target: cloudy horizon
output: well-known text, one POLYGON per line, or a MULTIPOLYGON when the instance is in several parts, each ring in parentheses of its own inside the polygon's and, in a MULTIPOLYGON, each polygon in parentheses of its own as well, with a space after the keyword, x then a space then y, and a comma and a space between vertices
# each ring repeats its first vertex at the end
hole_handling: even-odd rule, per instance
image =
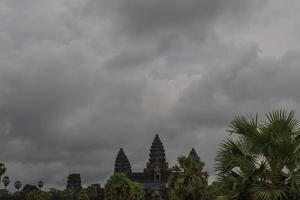
POLYGON ((0 5, 0 86, 0 159, 7 167, 7 174, 13 182, 19 179, 23 183, 35 184, 41 179, 49 187, 63 187, 66 183, 66 178, 69 173, 80 173, 84 184, 99 183, 104 184, 106 179, 113 173, 114 160, 120 147, 124 149, 135 171, 142 171, 146 164, 151 143, 157 132, 165 146, 167 159, 170 165, 174 165, 178 156, 187 154, 193 146, 206 164, 205 168, 213 179, 213 162, 219 143, 229 135, 226 131, 229 123, 236 115, 247 115, 258 113, 262 119, 265 113, 277 109, 294 110, 300 120, 300 91, 296 90, 300 82, 300 25, 299 16, 300 2, 296 0, 285 1, 281 0, 163 0, 104 0, 100 1, 86 0, 1 0, 0 5))

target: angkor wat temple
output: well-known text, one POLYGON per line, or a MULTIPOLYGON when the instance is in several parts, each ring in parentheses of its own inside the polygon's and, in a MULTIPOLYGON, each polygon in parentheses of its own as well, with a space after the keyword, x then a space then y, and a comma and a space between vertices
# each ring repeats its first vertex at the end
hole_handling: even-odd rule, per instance
MULTIPOLYGON (((127 175, 127 177, 133 181, 140 183, 143 187, 146 195, 145 199, 150 200, 157 199, 168 200, 167 189, 167 180, 170 174, 170 170, 166 159, 164 147, 157 133, 156 134, 151 146, 149 155, 149 159, 143 172, 132 172, 131 166, 129 161, 127 157, 122 148, 119 151, 116 158, 115 163, 114 173, 123 173, 127 175)), ((196 151, 193 148, 189 154, 198 157, 196 151)))
MULTIPOLYGON (((118 153, 115 162, 114 173, 124 173, 127 177, 133 181, 140 183, 143 187, 145 192, 145 200, 168 200, 167 189, 167 180, 170 174, 170 170, 166 158, 164 147, 157 133, 156 134, 151 146, 149 155, 149 159, 146 166, 142 172, 132 172, 131 164, 123 149, 121 148, 118 153)), ((80 189, 81 187, 80 174, 71 174, 68 178, 67 188, 76 188, 80 189)), ((104 189, 99 187, 101 185, 93 185, 97 187, 98 199, 101 200, 105 199, 104 189)), ((198 156, 195 150, 193 148, 189 155, 198 156)))
POLYGON ((131 166, 129 161, 127 157, 122 148, 120 149, 116 158, 115 164, 114 173, 123 173, 127 175, 127 177, 133 181, 141 183, 144 188, 146 196, 145 200, 149 200, 154 198, 158 198, 167 199, 167 180, 170 174, 168 163, 166 161, 165 151, 162 143, 158 135, 156 135, 150 149, 149 160, 143 172, 132 172, 131 166))

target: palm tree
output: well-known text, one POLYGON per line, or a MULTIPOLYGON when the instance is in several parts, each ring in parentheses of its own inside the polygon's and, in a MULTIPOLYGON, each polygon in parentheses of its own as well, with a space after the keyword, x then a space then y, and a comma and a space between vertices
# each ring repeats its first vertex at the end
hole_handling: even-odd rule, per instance
POLYGON ((117 173, 110 177, 105 186, 106 199, 109 200, 140 200, 144 199, 144 196, 142 188, 138 183, 133 182, 127 178, 125 174, 121 173, 117 173))
POLYGON ((172 168, 172 173, 168 180, 168 184, 169 194, 171 199, 178 200, 197 200, 204 196, 204 191, 207 185, 207 173, 203 171, 204 164, 198 156, 191 155, 186 157, 182 156, 178 158, 178 164, 172 168))
POLYGON ((127 179, 126 175, 119 173, 117 173, 110 177, 105 186, 105 190, 107 195, 107 199, 110 200, 129 200, 130 192, 130 187, 128 177, 127 179))
POLYGON ((144 192, 144 191, 140 184, 135 182, 130 182, 131 194, 131 195, 130 199, 133 200, 143 200, 145 195, 144 192))
POLYGON ((5 187, 6 190, 8 185, 9 185, 10 181, 10 180, 8 176, 4 176, 6 177, 3 177, 2 181, 5 187))
POLYGON ((4 164, 2 163, 0 163, 0 180, 1 182, 1 178, 4 173, 5 175, 6 170, 7 170, 4 164))
POLYGON ((15 188, 19 191, 19 190, 22 186, 22 183, 20 181, 16 181, 14 184, 15 188))
MULTIPOLYGON (((81 189, 81 191, 77 194, 82 196, 88 196, 88 199, 96 199, 97 197, 97 191, 95 186, 88 186, 88 187, 81 189)), ((81 197, 83 198, 85 197, 81 197)))
POLYGON ((300 147, 299 143, 300 135, 300 131, 298 122, 295 118, 294 111, 288 112, 281 110, 277 110, 266 115, 266 121, 258 122, 258 117, 247 119, 245 116, 237 117, 231 122, 229 132, 237 135, 237 139, 226 139, 222 144, 217 154, 216 161, 217 180, 223 193, 225 198, 245 200, 259 199, 266 200, 275 200, 300 199, 300 147))
POLYGON ((44 185, 43 181, 39 181, 38 184, 38 186, 41 190, 44 185))

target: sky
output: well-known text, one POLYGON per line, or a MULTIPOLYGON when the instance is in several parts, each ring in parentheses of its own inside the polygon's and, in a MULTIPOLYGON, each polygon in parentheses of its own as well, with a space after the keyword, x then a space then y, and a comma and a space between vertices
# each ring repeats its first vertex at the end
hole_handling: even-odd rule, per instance
POLYGON ((7 167, 6 175, 10 176, 12 182, 19 180, 24 183, 35 184, 41 179, 49 187, 64 188, 69 173, 80 173, 84 184, 99 183, 103 184, 113 172, 114 161, 119 148, 123 148, 129 159, 134 171, 142 171, 146 164, 151 143, 157 132, 164 144, 169 165, 174 165, 178 156, 187 154, 193 146, 203 161, 212 181, 214 176, 214 158, 219 145, 223 139, 230 136, 227 131, 229 123, 235 116, 242 115, 248 116, 257 113, 262 120, 265 113, 278 109, 294 110, 300 118, 300 37, 300 1, 296 0, 154 0, 15 0, 0 0, 0 159, 7 167))

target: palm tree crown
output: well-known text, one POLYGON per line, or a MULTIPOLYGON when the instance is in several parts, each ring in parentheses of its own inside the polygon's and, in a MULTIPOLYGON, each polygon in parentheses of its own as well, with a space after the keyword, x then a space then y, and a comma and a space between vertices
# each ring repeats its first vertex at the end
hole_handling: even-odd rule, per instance
POLYGON ((293 110, 289 113, 281 110, 277 110, 266 115, 266 121, 258 122, 257 117, 248 119, 242 116, 234 119, 231 123, 229 132, 237 135, 237 140, 228 139, 223 142, 217 154, 216 161, 217 180, 226 197, 233 199, 249 200, 256 199, 268 200, 287 199, 300 199, 300 163, 299 126, 298 122, 295 118, 293 110))
POLYGON ((193 200, 200 199, 203 195, 205 189, 207 185, 207 173, 203 171, 204 164, 196 154, 191 154, 188 156, 182 156, 178 158, 178 164, 172 168, 172 174, 168 181, 169 191, 169 195, 171 199, 178 200, 186 200, 184 199, 193 200))

